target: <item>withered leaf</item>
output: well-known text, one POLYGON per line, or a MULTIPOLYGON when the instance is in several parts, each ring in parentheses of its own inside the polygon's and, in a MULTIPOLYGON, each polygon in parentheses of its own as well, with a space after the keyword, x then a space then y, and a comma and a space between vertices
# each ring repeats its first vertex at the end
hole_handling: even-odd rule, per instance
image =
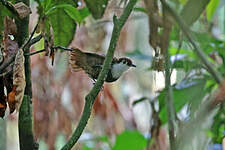
POLYGON ((0 87, 0 117, 2 117, 3 118, 5 114, 5 111, 7 107, 6 101, 6 97, 4 92, 4 88, 3 77, 0 77, 0 84, 1 82, 0 87))
POLYGON ((54 44, 54 42, 52 30, 50 30, 50 34, 46 34, 45 37, 45 41, 44 46, 46 53, 45 55, 50 57, 52 60, 52 66, 54 63, 55 53, 55 49, 53 48, 54 44))
MULTIPOLYGON (((3 44, 2 42, 3 46, 2 54, 3 56, 3 62, 1 63, 7 62, 9 58, 17 53, 19 48, 18 49, 18 44, 15 40, 10 38, 11 35, 15 36, 17 32, 17 28, 15 22, 7 16, 4 19, 4 29, 3 44)), ((11 65, 4 71, 7 72, 9 71, 12 70, 12 65, 11 65)))
POLYGON ((14 35, 15 36, 17 32, 17 28, 15 23, 12 19, 7 16, 4 18, 4 38, 5 38, 9 35, 14 35))
POLYGON ((24 92, 26 84, 25 80, 24 63, 24 59, 23 50, 21 49, 20 48, 16 56, 14 65, 13 70, 13 85, 15 88, 15 108, 18 110, 22 102, 23 96, 24 96, 24 92))
POLYGON ((31 14, 31 9, 26 5, 22 2, 18 2, 20 3, 17 3, 14 5, 13 6, 15 10, 18 14, 21 19, 25 18, 26 17, 30 14, 31 14))
POLYGON ((7 107, 6 103, 4 104, 5 103, 0 103, 0 117, 3 118, 5 116, 5 112, 7 107))
POLYGON ((16 102, 15 98, 16 92, 16 88, 17 87, 13 86, 13 90, 8 94, 7 98, 8 106, 9 104, 10 113, 13 113, 16 108, 16 102))

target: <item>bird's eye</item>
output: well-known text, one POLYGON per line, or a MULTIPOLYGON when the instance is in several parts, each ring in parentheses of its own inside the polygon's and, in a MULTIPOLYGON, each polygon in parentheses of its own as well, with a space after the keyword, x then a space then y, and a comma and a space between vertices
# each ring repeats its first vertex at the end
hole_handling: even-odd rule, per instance
POLYGON ((123 64, 126 64, 126 61, 123 61, 123 64))

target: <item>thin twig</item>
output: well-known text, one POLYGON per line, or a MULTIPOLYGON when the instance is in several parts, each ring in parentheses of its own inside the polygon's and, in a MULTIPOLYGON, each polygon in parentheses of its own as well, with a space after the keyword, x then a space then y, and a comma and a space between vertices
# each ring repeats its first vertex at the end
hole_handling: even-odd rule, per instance
POLYGON ((66 51, 73 51, 75 49, 69 48, 68 48, 61 46, 53 46, 53 49, 60 49, 66 51))
POLYGON ((215 69, 211 63, 208 59, 206 55, 200 48, 196 43, 192 34, 191 33, 190 29, 185 25, 181 19, 174 10, 170 8, 170 6, 164 1, 166 0, 161 0, 161 2, 163 5, 171 15, 178 24, 181 30, 182 30, 184 34, 187 38, 194 48, 196 53, 207 68, 207 69, 212 76, 215 80, 218 83, 222 83, 223 79, 220 73, 217 71, 215 69))
POLYGON ((9 60, 1 65, 0 68, 0 74, 4 72, 4 71, 8 66, 14 62, 16 56, 16 52, 14 55, 13 53, 13 56, 9 58, 9 60))
MULTIPOLYGON (((69 48, 68 48, 61 46, 53 46, 52 48, 56 50, 60 49, 66 51, 72 51, 75 49, 69 48)), ((44 49, 41 50, 29 53, 25 53, 24 55, 26 56, 30 56, 40 53, 47 51, 44 49)))
POLYGON ((119 19, 118 20, 116 16, 113 17, 113 20, 114 26, 110 43, 109 48, 107 52, 106 58, 104 61, 103 67, 98 77, 97 81, 92 89, 85 98, 85 104, 84 109, 77 127, 76 128, 68 142, 66 143, 62 149, 63 150, 70 150, 78 140, 87 124, 88 120, 90 116, 93 104, 98 94, 102 88, 104 81, 108 73, 111 63, 113 59, 114 53, 117 43, 121 30, 128 18, 133 9, 134 5, 136 4, 137 0, 130 0, 128 3, 128 4, 124 10, 123 13, 119 19))
POLYGON ((25 49, 29 49, 30 47, 29 46, 32 46, 29 44, 33 37, 34 34, 35 33, 38 27, 40 21, 38 20, 37 24, 36 25, 33 30, 28 40, 22 47, 22 48, 24 51, 25 49), (28 45, 29 45, 29 46, 28 45))
MULTIPOLYGON (((37 28, 36 28, 37 26, 37 24, 33 31, 29 39, 23 47, 22 45, 22 48, 27 49, 28 49, 34 44, 41 40, 42 36, 41 34, 36 37, 32 39, 31 39, 33 36, 37 28)), ((16 53, 12 55, 7 62, 3 63, 0 67, 0 74, 4 72, 4 71, 8 66, 14 62, 16 55, 16 53)))
POLYGON ((33 45, 41 40, 43 36, 41 35, 43 34, 39 34, 39 35, 35 37, 31 40, 30 41, 27 45, 28 49, 29 48, 33 45))
POLYGON ((44 49, 41 50, 29 53, 25 53, 24 55, 26 56, 30 56, 40 53, 47 51, 44 49))

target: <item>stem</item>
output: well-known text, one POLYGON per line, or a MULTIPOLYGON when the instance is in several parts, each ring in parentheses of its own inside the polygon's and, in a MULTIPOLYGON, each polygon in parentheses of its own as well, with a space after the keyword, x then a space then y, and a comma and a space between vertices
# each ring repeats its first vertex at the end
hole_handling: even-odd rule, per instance
POLYGON ((118 20, 116 16, 113 17, 113 20, 114 26, 110 43, 109 48, 107 53, 106 58, 104 61, 103 67, 98 78, 96 83, 92 89, 89 93, 85 98, 85 104, 83 112, 80 120, 77 127, 73 133, 71 137, 67 143, 66 143, 62 149, 63 150, 70 150, 78 140, 87 124, 88 120, 90 117, 91 112, 94 101, 98 94, 102 88, 104 81, 108 73, 111 63, 113 59, 114 53, 121 30, 129 16, 133 8, 137 1, 138 0, 130 0, 128 4, 124 10, 123 13, 119 19, 118 20))
MULTIPOLYGON (((23 49, 28 49, 34 44, 40 41, 42 37, 41 33, 40 35, 39 35, 32 39, 30 38, 32 40, 28 40, 30 41, 26 43, 25 46, 22 46, 23 49)), ((14 62, 16 56, 16 52, 15 55, 14 53, 12 57, 11 55, 11 57, 7 62, 3 63, 0 67, 0 74, 2 74, 7 67, 12 63, 14 62)), ((26 55, 25 53, 24 55, 26 55)), ((29 54, 28 56, 30 56, 29 54)))
POLYGON ((12 57, 10 57, 10 58, 7 62, 3 63, 0 67, 0 74, 2 74, 7 67, 12 63, 14 62, 16 56, 16 52, 15 55, 14 53, 12 57))
MULTIPOLYGON (((33 36, 36 31, 39 24, 39 20, 32 32, 28 40, 24 45, 22 48, 25 50, 30 48, 31 47, 27 47, 32 39, 33 36)), ((41 37, 42 37, 42 36, 41 35, 41 37)), ((41 38, 40 37, 40 39, 41 39, 41 38)))
POLYGON ((41 53, 47 51, 44 49, 41 50, 29 53, 25 53, 24 56, 30 56, 41 53))
POLYGON ((170 31, 171 33, 172 24, 169 19, 168 13, 164 6, 163 7, 163 25, 164 23, 163 34, 161 40, 161 47, 163 54, 165 58, 165 84, 166 96, 165 100, 167 113, 168 119, 169 140, 170 144, 170 150, 176 150, 175 133, 175 115, 176 113, 174 108, 173 95, 173 91, 171 85, 171 70, 172 72, 171 66, 172 66, 171 64, 169 52, 168 47, 169 47, 170 31))
POLYGON ((73 51, 73 49, 64 47, 62 46, 55 46, 52 48, 57 49, 61 49, 65 51, 73 51))
POLYGON ((192 34, 191 33, 190 29, 185 25, 181 19, 176 13, 173 9, 171 9, 169 5, 164 1, 166 0, 161 0, 162 5, 164 6, 178 24, 182 31, 194 48, 196 53, 199 57, 203 63, 207 68, 209 72, 215 80, 218 83, 222 83, 223 79, 221 75, 218 71, 215 70, 215 68, 210 62, 207 58, 206 54, 204 53, 196 43, 192 34))
MULTIPOLYGON (((32 92, 31 77, 30 62, 30 58, 29 56, 25 56, 25 65, 24 63, 25 71, 26 85, 25 89, 24 96, 21 106, 19 110, 19 123, 18 121, 19 134, 20 150, 34 150, 38 149, 38 144, 35 142, 33 132, 32 113, 32 104, 31 106, 32 98, 32 92)), ((28 29, 29 21, 29 17, 27 17, 21 20, 16 20, 16 23, 18 31, 16 37, 17 42, 18 40, 19 47, 23 47, 22 46, 28 36, 28 29)), ((22 0, 23 3, 29 6, 29 0, 22 0)), ((29 48, 25 48, 25 53, 29 53, 29 48)), ((17 0, 16 2, 20 2, 21 0, 17 0)))
POLYGON ((170 57, 168 51, 168 49, 165 53, 165 77, 166 77, 165 81, 166 97, 166 104, 168 119, 169 138, 170 142, 170 150, 175 150, 175 118, 175 111, 173 101, 173 93, 171 85, 171 75, 170 71, 171 67, 170 57))

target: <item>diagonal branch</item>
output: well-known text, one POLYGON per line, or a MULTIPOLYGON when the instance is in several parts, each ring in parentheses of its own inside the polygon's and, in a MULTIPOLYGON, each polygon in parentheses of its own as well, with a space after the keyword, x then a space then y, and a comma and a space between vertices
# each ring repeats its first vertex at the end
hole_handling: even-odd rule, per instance
POLYGON ((169 5, 164 1, 166 0, 161 0, 162 5, 164 6, 174 19, 178 24, 182 31, 194 48, 196 53, 199 57, 203 63, 207 68, 207 69, 209 72, 213 77, 217 83, 222 83, 223 79, 220 73, 217 71, 215 69, 211 63, 208 59, 206 55, 200 48, 195 41, 193 35, 191 33, 190 29, 185 25, 181 19, 176 13, 173 9, 171 9, 169 5))
POLYGON ((103 69, 101 71, 96 83, 92 89, 89 93, 85 98, 85 104, 83 112, 79 123, 76 129, 69 140, 66 144, 62 149, 63 150, 70 150, 78 140, 87 124, 88 120, 90 116, 93 104, 95 100, 103 85, 105 79, 109 70, 114 54, 114 53, 121 30, 129 16, 132 11, 133 8, 137 1, 138 0, 130 0, 123 12, 123 13, 119 19, 118 20, 116 16, 113 17, 113 20, 114 26, 110 43, 109 48, 107 53, 106 58, 103 65, 103 69))

